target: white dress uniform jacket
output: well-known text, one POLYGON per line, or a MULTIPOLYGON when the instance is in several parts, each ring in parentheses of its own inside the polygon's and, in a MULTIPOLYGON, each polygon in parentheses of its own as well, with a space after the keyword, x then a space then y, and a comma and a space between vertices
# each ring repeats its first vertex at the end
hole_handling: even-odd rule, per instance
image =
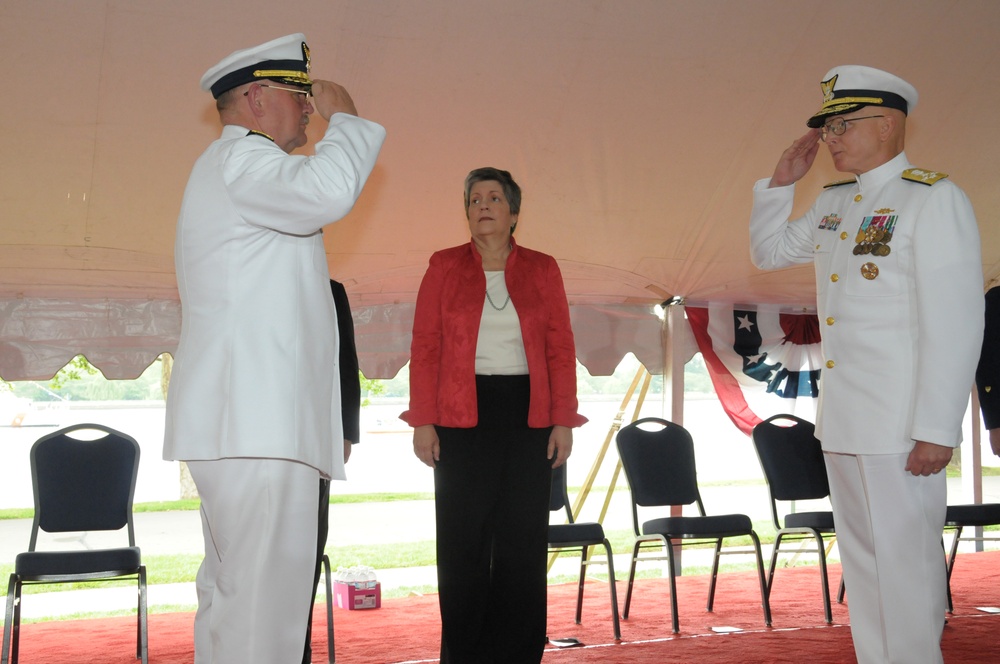
POLYGON ((375 164, 386 131, 378 124, 339 112, 330 119, 327 131, 311 156, 288 155, 267 137, 251 134, 246 127, 228 125, 195 164, 184 197, 177 227, 175 264, 182 309, 182 327, 168 394, 163 457, 169 460, 207 460, 238 457, 282 458, 302 462, 335 479, 344 479, 336 316, 321 228, 349 213, 375 164))
POLYGON ((971 390, 983 332, 983 286, 979 234, 971 203, 959 188, 938 174, 911 168, 904 153, 845 184, 828 187, 804 216, 789 223, 795 186, 768 188, 769 179, 756 182, 750 228, 752 261, 761 269, 774 269, 812 261, 815 265, 818 310, 825 363, 822 375, 816 434, 826 451, 853 454, 909 453, 915 439, 952 447, 961 443, 961 425, 971 390), (924 179, 920 182, 904 179, 903 174, 924 179))

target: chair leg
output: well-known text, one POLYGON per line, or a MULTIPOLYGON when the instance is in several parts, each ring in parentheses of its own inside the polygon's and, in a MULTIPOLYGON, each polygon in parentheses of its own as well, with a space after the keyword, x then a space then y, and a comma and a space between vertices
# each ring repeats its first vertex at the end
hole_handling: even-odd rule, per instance
POLYGON ((141 576, 137 575, 137 591, 136 636, 136 659, 141 659, 142 655, 142 593, 141 576))
POLYGON ((710 582, 708 598, 706 610, 712 613, 714 606, 714 597, 721 555, 722 541, 721 538, 716 541, 715 553, 710 578, 710 582))
POLYGON ((678 606, 676 590, 676 575, 674 555, 672 541, 668 538, 666 541, 666 546, 668 558, 670 589, 671 608, 672 624, 672 630, 674 634, 679 633, 679 625, 678 606))
POLYGON ((626 596, 622 615, 622 619, 627 620, 629 615, 630 604, 633 588, 634 578, 638 556, 640 546, 641 542, 636 542, 633 549, 629 575, 628 580, 626 596))
POLYGON ((616 580, 611 545, 606 538, 603 543, 606 551, 607 558, 610 592, 612 608, 612 614, 614 635, 615 641, 621 641, 621 636, 619 614, 617 601, 616 580))
POLYGON ((777 562, 781 542, 783 538, 783 534, 779 531, 776 535, 771 555, 767 578, 767 589, 768 595, 770 594, 777 562))
POLYGON ((12 573, 9 578, 8 590, 5 615, 2 651, 2 664, 17 664, 18 656, 21 590, 21 583, 19 577, 12 573))
POLYGON ((760 585, 765 623, 766 627, 771 627, 772 623, 769 601, 769 595, 765 580, 764 569, 759 538, 754 531, 750 531, 750 535, 752 539, 755 552, 760 585))
POLYGON ((837 602, 842 604, 843 603, 846 591, 845 582, 844 583, 843 572, 842 577, 840 583, 837 596, 837 602))
POLYGON ((579 625, 582 619, 582 605, 584 590, 588 547, 583 545, 581 553, 580 575, 579 576, 577 601, 576 606, 575 623, 579 625))
POLYGON ((321 560, 323 566, 325 579, 328 647, 328 664, 335 664, 335 647, 334 630, 333 607, 333 597, 331 567, 329 556, 324 554, 321 560))
MULTIPOLYGON (((954 537, 947 560, 946 580, 947 586, 947 607, 948 613, 953 613, 953 601, 950 586, 950 582, 963 527, 958 525, 955 532, 954 537)), ((942 539, 942 548, 944 547, 943 538, 942 539)))
POLYGON ((140 660, 142 664, 148 664, 148 622, 147 599, 147 584, 146 569, 143 564, 139 569, 138 580, 138 605, 137 612, 138 634, 137 645, 138 649, 137 656, 140 660))
POLYGON ((826 562, 824 540, 821 534, 814 531, 814 536, 817 542, 819 563, 821 578, 822 595, 823 599, 824 607, 825 620, 827 624, 832 624, 832 612, 828 580, 828 574, 826 562))

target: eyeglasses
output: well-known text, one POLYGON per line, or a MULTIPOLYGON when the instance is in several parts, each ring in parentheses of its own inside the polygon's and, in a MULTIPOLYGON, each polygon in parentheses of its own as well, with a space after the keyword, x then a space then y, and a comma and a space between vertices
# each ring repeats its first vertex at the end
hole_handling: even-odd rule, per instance
POLYGON ((874 115, 855 118, 846 119, 839 117, 823 125, 821 129, 822 135, 822 140, 826 140, 827 135, 831 133, 837 136, 843 135, 846 131, 850 123, 861 120, 886 117, 883 115, 874 115))
MULTIPOLYGON (((270 84, 258 83, 259 87, 271 88, 273 89, 282 90, 303 95, 303 100, 307 100, 312 94, 311 89, 307 89, 287 87, 270 84)), ((249 90, 248 90, 243 93, 244 96, 248 96, 249 90)))

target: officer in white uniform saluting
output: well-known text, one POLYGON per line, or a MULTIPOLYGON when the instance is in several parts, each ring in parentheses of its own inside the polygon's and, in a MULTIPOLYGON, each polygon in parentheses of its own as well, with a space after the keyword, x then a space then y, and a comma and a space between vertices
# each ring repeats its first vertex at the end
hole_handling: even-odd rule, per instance
POLYGON ((895 75, 868 67, 848 65, 834 68, 822 79, 823 105, 806 123, 811 129, 783 153, 771 178, 756 182, 750 228, 752 261, 761 269, 775 269, 812 261, 815 267, 824 359, 816 431, 825 452, 856 655, 861 664, 888 662, 911 664, 942 662, 940 643, 946 609, 946 573, 941 541, 946 505, 946 467, 961 439, 961 426, 973 382, 983 331, 983 282, 978 228, 968 197, 941 172, 913 167, 904 153, 905 124, 918 99, 915 88, 895 75), (852 179, 828 185, 804 217, 790 221, 795 184, 810 168, 822 142, 826 144, 837 170, 853 175, 852 179))
POLYGON ((321 228, 350 212, 375 164, 385 133, 383 127, 359 117, 350 95, 339 84, 310 78, 310 54, 303 34, 292 34, 227 56, 204 75, 200 86, 214 96, 224 128, 195 164, 184 195, 177 228, 175 262, 182 309, 182 328, 168 395, 164 459, 187 461, 201 497, 206 556, 197 576, 199 606, 195 622, 195 662, 252 664, 300 661, 310 607, 317 538, 316 500, 320 477, 344 479, 344 448, 340 406, 337 325, 321 228), (289 154, 306 143, 306 126, 316 112, 329 124, 312 157, 289 154))

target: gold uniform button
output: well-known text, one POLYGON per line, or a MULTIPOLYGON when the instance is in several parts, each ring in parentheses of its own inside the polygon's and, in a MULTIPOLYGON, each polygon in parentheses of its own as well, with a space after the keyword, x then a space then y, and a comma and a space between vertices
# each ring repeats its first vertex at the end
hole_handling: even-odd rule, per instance
POLYGON ((842 240, 846 240, 848 237, 848 233, 846 232, 842 232, 840 236, 841 241, 842 240))
POLYGON ((828 360, 826 363, 826 367, 830 369, 834 368, 835 364, 836 363, 832 360, 828 360))
POLYGON ((826 319, 826 323, 829 327, 830 326, 834 325, 835 321, 834 317, 829 317, 826 319))
POLYGON ((817 244, 815 247, 815 250, 818 251, 820 249, 821 245, 817 244))
POLYGON ((861 194, 857 194, 854 198, 855 203, 856 202, 860 202, 862 199, 863 198, 861 194))
POLYGON ((839 275, 837 274, 832 274, 830 278, 832 280, 830 281, 835 283, 835 282, 839 281, 839 275))

